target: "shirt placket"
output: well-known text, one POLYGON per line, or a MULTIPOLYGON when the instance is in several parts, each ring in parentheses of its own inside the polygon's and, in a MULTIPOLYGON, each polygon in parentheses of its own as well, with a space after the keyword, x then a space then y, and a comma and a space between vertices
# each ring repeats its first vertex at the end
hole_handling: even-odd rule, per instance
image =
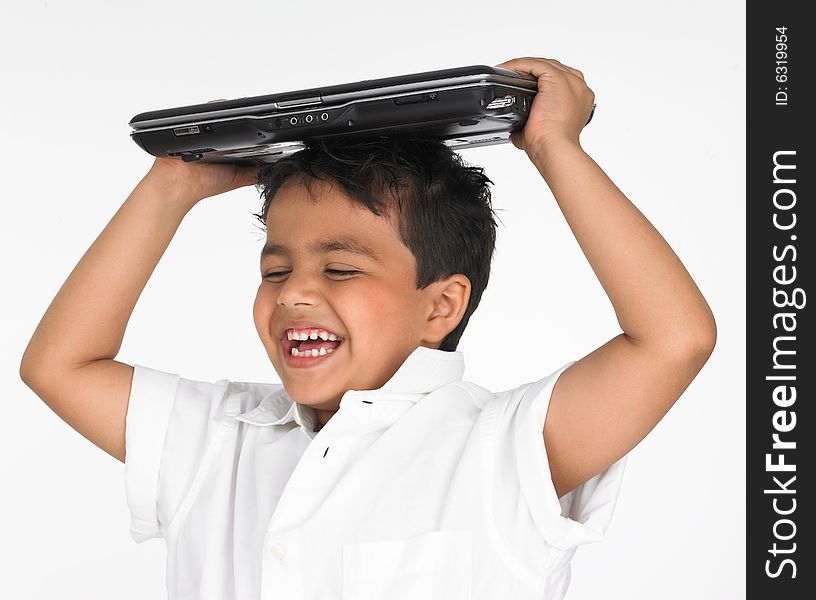
POLYGON ((297 532, 291 531, 286 533, 268 533, 263 544, 263 553, 261 575, 261 599, 268 600, 283 598, 304 598, 301 582, 302 571, 299 564, 300 550, 300 545, 297 532))
MULTIPOLYGON (((344 462, 326 461, 333 442, 350 434, 349 427, 353 422, 360 426, 359 407, 351 406, 339 411, 332 418, 314 437, 296 466, 269 521, 264 538, 261 577, 261 597, 265 600, 275 598, 302 598, 301 577, 309 571, 308 557, 301 555, 299 527, 322 502, 326 493, 334 484, 336 477, 329 469, 345 470, 349 466, 344 462)), ((352 403, 360 401, 349 397, 344 402, 352 403)))

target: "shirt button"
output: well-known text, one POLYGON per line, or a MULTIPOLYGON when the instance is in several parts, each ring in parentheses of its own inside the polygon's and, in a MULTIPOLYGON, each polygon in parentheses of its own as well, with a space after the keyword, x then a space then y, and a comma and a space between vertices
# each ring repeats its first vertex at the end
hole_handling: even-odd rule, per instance
POLYGON ((275 544, 270 547, 269 552, 274 558, 281 559, 285 556, 285 547, 280 544, 275 544))

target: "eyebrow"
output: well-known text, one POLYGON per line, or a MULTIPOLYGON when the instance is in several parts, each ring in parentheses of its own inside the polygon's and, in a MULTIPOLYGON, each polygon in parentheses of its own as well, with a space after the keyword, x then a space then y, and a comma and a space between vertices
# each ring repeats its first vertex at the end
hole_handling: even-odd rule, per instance
MULTIPOLYGON (((370 258, 378 262, 383 262, 378 254, 370 247, 358 241, 351 239, 319 239, 309 245, 308 248, 311 252, 319 252, 326 253, 334 251, 344 251, 370 258)), ((287 247, 283 245, 271 243, 267 243, 261 251, 260 258, 262 259, 267 256, 284 256, 288 257, 290 253, 287 247)))

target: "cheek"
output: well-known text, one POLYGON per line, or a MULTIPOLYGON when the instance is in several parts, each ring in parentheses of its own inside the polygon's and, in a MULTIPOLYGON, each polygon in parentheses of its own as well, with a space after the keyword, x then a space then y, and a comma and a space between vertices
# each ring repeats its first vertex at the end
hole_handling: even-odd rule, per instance
POLYGON ((262 284, 258 289, 253 305, 253 319, 259 334, 263 331, 265 331, 271 317, 271 313, 274 306, 273 296, 270 292, 269 287, 262 284))
POLYGON ((411 298, 406 297, 404 293, 382 286, 371 286, 364 289, 359 289, 342 300, 347 319, 367 324, 364 330, 379 331, 379 336, 395 329, 401 330, 412 311, 411 298))
POLYGON ((339 290, 334 297, 335 301, 342 303, 350 313, 354 313, 357 317, 362 319, 369 318, 379 318, 387 311, 391 303, 391 296, 386 289, 381 286, 373 285, 361 285, 354 288, 350 287, 339 290))

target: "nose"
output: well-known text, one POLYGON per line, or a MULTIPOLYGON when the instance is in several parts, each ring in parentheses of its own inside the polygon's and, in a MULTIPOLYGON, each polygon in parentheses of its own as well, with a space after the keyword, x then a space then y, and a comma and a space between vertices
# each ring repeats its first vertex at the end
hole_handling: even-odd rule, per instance
POLYGON ((319 294, 317 285, 311 277, 306 273, 297 274, 293 271, 288 274, 286 279, 282 284, 279 293, 277 303, 281 306, 295 306, 299 304, 318 305, 319 294))

